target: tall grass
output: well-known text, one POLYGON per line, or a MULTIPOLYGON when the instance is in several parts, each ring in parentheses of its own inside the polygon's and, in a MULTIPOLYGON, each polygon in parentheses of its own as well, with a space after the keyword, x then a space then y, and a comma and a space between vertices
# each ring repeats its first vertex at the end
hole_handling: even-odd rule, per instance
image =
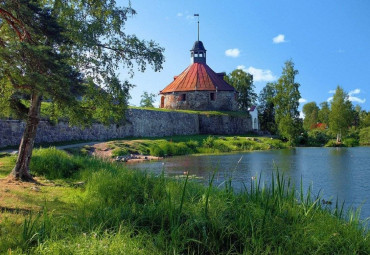
POLYGON ((120 165, 82 157, 70 157, 69 160, 80 165, 79 175, 73 175, 85 181, 87 186, 75 191, 81 193, 81 198, 76 201, 76 206, 68 214, 50 217, 31 218, 24 223, 26 231, 18 246, 27 239, 33 241, 14 253, 48 254, 236 254, 370 254, 370 243, 369 233, 359 226, 358 214, 343 214, 339 204, 333 212, 319 204, 319 196, 313 196, 310 191, 305 192, 298 186, 298 190, 285 178, 277 172, 271 176, 273 181, 269 187, 262 184, 261 177, 244 184, 245 189, 237 193, 228 187, 230 183, 218 188, 213 186, 214 172, 207 186, 191 181, 188 177, 184 180, 166 178, 163 173, 157 176, 151 173, 128 171, 120 165), (41 228, 46 220, 49 227, 41 228), (38 234, 41 230, 45 232, 42 236, 38 234))
POLYGON ((113 149, 113 156, 121 155, 131 153, 149 154, 155 156, 172 156, 202 153, 220 153, 242 151, 262 150, 286 148, 286 144, 281 141, 276 139, 243 137, 241 136, 237 137, 211 136, 200 135, 198 136, 188 136, 170 137, 163 139, 145 139, 125 141, 111 141, 108 146, 113 149))

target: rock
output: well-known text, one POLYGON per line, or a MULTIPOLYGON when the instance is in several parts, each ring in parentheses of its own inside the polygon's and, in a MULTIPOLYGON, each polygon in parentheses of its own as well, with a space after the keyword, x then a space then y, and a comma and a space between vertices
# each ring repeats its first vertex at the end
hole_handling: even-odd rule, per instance
POLYGON ((33 192, 34 191, 38 192, 42 189, 38 188, 40 187, 34 186, 30 188, 33 192))
POLYGON ((85 185, 85 182, 81 181, 82 182, 73 183, 73 186, 76 187, 81 187, 85 185))

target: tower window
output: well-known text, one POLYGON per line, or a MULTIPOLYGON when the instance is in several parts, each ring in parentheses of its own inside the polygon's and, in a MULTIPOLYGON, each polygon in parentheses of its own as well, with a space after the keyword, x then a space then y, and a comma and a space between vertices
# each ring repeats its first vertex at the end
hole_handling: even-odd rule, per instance
POLYGON ((215 93, 210 93, 210 99, 211 101, 215 101, 215 93))
POLYGON ((180 99, 180 101, 186 101, 186 94, 181 94, 180 99))

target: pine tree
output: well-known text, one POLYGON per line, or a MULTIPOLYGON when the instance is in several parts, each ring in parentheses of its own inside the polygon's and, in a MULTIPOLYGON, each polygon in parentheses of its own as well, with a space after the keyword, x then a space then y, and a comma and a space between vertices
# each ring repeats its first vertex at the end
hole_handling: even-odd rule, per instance
POLYGON ((5 106, 3 111, 11 110, 20 118, 24 119, 26 123, 25 130, 20 145, 16 165, 10 175, 14 178, 29 181, 33 180, 29 170, 29 166, 40 116, 41 101, 45 100, 50 101, 56 114, 62 110, 72 124, 86 125, 92 122, 93 117, 105 123, 122 121, 129 96, 129 88, 133 86, 127 81, 121 82, 116 75, 119 64, 123 64, 133 76, 133 67, 135 62, 142 72, 148 64, 152 65, 156 71, 161 69, 163 61, 163 49, 153 42, 140 41, 136 36, 127 35, 122 31, 128 16, 135 14, 134 10, 129 7, 125 8, 116 7, 115 1, 79 1, 75 0, 65 1, 50 0, 46 1, 13 0, 11 1, 0 1, 0 91, 4 92, 0 105, 5 106))

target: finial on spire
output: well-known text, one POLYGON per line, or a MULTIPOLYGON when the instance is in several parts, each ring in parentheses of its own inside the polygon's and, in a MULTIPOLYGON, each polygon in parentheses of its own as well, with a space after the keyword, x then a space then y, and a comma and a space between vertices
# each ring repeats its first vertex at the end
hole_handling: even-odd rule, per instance
POLYGON ((199 40, 199 14, 194 14, 194 16, 198 17, 198 42, 199 40))

